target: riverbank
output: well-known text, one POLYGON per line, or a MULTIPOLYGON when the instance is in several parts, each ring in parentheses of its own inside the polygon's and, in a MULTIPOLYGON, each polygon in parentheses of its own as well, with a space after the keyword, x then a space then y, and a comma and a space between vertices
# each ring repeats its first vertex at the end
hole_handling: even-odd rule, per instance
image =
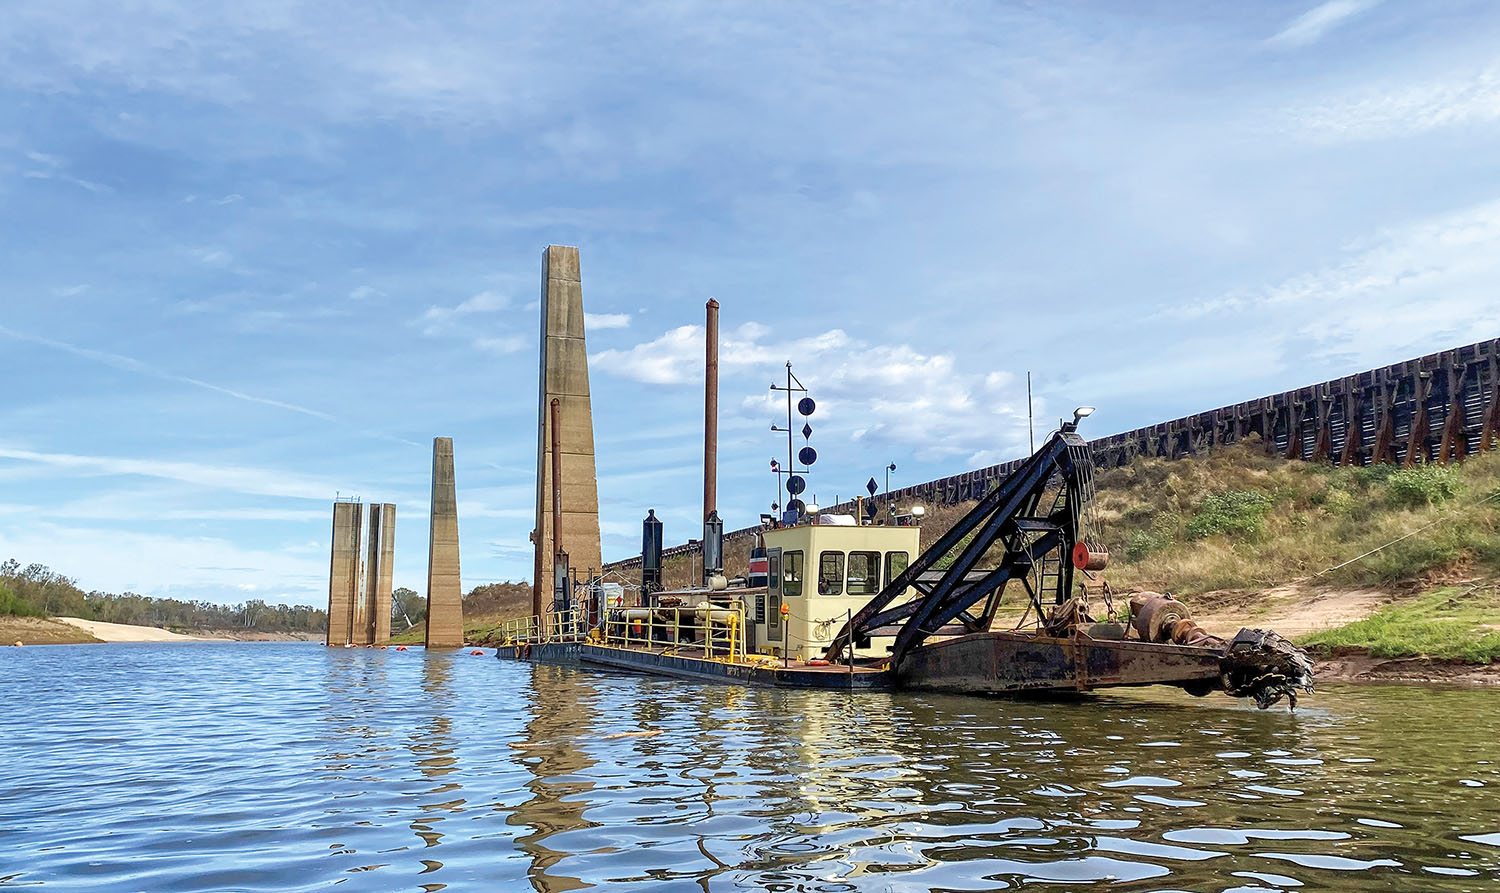
POLYGON ((31 645, 167 642, 223 643, 228 642, 321 642, 323 636, 311 633, 273 632, 250 630, 192 630, 181 632, 146 626, 112 623, 65 617, 40 618, 0 615, 0 644, 13 645, 18 642, 31 645))
POLYGON ((0 645, 10 646, 19 642, 25 645, 70 644, 94 644, 102 641, 80 628, 54 619, 47 618, 0 615, 0 645))

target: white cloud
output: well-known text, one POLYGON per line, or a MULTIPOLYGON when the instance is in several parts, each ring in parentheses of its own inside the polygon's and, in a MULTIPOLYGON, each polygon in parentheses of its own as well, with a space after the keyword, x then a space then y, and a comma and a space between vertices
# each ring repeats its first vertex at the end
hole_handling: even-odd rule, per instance
POLYGON ((208 488, 251 494, 308 499, 328 499, 335 489, 327 482, 302 475, 255 467, 210 465, 203 463, 40 452, 0 445, 0 458, 42 465, 77 475, 119 475, 142 476, 177 481, 208 488))
POLYGON ((335 416, 317 410, 282 401, 261 397, 213 384, 203 380, 171 373, 130 357, 80 346, 16 330, 0 325, 0 335, 62 351, 120 369, 161 379, 190 385, 245 401, 269 406, 328 421, 339 421, 335 416))
POLYGON ((1493 64, 1478 71, 1453 72, 1441 77, 1416 83, 1404 82, 1379 83, 1355 92, 1333 97, 1312 105, 1293 108, 1284 113, 1284 127, 1316 142, 1339 143, 1406 137, 1441 128, 1492 123, 1500 119, 1500 65, 1493 64))
POLYGON ((630 325, 631 313, 589 313, 585 312, 585 324, 587 330, 596 330, 626 328, 630 325))
POLYGON ((1316 42, 1331 30, 1375 5, 1378 0, 1328 0, 1293 19, 1283 30, 1268 40, 1270 45, 1286 48, 1302 47, 1316 42))
POLYGON ((484 337, 474 340, 475 347, 486 352, 501 355, 516 353, 525 349, 533 343, 528 339, 517 336, 508 337, 484 337))
MULTIPOLYGON (((814 427, 821 435, 908 446, 922 459, 978 454, 990 450, 1004 451, 1012 459, 1024 441, 1024 388, 1017 395, 1014 375, 999 369, 983 373, 961 370, 952 355, 926 354, 907 345, 878 345, 853 339, 840 328, 786 342, 766 341, 772 330, 760 324, 748 323, 721 335, 720 374, 732 376, 754 395, 739 403, 740 412, 758 422, 784 412, 786 395, 752 385, 783 380, 786 359, 792 359, 797 377, 810 391, 818 405, 814 427)), ((592 369, 645 383, 675 385, 701 382, 705 328, 688 324, 629 349, 600 351, 589 358, 592 369)))
POLYGON ((420 320, 425 335, 434 336, 448 332, 459 319, 471 315, 497 312, 509 306, 509 298, 496 292, 485 290, 452 307, 432 306, 423 315, 420 320))
MULTIPOLYGON (((1382 231, 1346 249, 1345 257, 1321 268, 1265 287, 1230 293, 1172 311, 1174 315, 1191 318, 1227 312, 1239 312, 1292 305, 1316 307, 1320 318, 1358 310, 1364 316, 1378 316, 1378 310, 1399 300, 1396 296, 1425 291, 1429 300, 1439 298, 1455 284, 1480 274, 1500 276, 1500 198, 1478 205, 1382 231)), ((1447 326, 1452 320, 1435 314, 1431 324, 1447 326)))

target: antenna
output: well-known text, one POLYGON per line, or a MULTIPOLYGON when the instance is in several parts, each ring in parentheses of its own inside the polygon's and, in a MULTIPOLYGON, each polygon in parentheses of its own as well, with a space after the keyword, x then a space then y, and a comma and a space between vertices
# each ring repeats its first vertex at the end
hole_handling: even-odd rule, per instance
MULTIPOLYGON (((772 471, 777 474, 779 496, 781 489, 781 474, 787 474, 785 486, 790 498, 786 503, 786 511, 793 513, 793 523, 803 512, 805 505, 798 496, 806 490, 806 480, 804 476, 817 458, 817 452, 808 444, 794 458, 793 393, 807 394, 807 389, 792 373, 792 364, 789 360, 786 364, 787 384, 783 387, 773 383, 770 387, 771 392, 784 391, 787 395, 787 427, 781 428, 772 423, 771 430, 778 433, 785 433, 787 442, 787 463, 785 468, 780 468, 776 459, 772 460, 772 471), (802 473, 797 473, 796 462, 799 458, 803 466, 802 473)), ((816 411, 816 403, 811 397, 803 396, 796 404, 796 411, 805 418, 810 416, 816 411)), ((799 432, 809 441, 813 430, 805 420, 799 432)))
POLYGON ((1035 453, 1034 436, 1034 427, 1032 405, 1032 390, 1031 373, 1029 369, 1027 372, 1027 391, 1028 413, 1028 430, 1030 453, 1035 453))

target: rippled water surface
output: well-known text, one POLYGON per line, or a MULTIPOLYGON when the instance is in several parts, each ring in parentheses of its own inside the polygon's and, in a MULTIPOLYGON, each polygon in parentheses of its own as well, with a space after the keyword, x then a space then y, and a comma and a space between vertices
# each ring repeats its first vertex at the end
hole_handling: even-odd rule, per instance
POLYGON ((1069 883, 1134 890, 1477 890, 1500 888, 1500 692, 1391 688, 1330 688, 1296 713, 1256 711, 1226 698, 1193 699, 1163 691, 1047 703, 936 696, 767 691, 521 665, 468 654, 329 649, 305 645, 99 645, 5 649, 1 654, 0 887, 107 890, 453 889, 569 889, 647 885, 654 890, 987 890, 1069 883))

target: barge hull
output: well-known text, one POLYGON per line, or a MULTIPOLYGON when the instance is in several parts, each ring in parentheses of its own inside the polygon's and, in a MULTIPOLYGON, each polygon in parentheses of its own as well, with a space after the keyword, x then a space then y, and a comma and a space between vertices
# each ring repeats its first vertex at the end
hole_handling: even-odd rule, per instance
POLYGON ((911 651, 897 676, 887 670, 857 665, 852 673, 845 666, 813 666, 796 662, 781 666, 765 663, 733 663, 635 648, 612 647, 583 642, 556 642, 500 647, 498 658, 619 672, 623 671, 709 682, 789 688, 877 691, 897 688, 960 693, 1001 694, 1031 691, 1084 691, 1105 687, 1162 684, 1206 688, 1217 687, 1223 653, 1215 649, 1128 641, 1053 637, 992 631, 932 642, 911 651))
POLYGON ((610 647, 581 642, 550 642, 497 648, 498 658, 609 671, 624 671, 701 681, 789 688, 866 691, 891 689, 891 675, 886 671, 857 666, 852 674, 843 666, 814 667, 798 664, 783 667, 763 664, 733 663, 639 649, 610 647))
POLYGON ((1103 687, 1161 684, 1214 687, 1220 677, 1223 652, 1217 649, 1123 640, 1054 637, 1014 632, 989 632, 930 642, 909 652, 901 667, 897 682, 903 688, 931 691, 998 694, 1034 690, 1087 690, 1103 687))

